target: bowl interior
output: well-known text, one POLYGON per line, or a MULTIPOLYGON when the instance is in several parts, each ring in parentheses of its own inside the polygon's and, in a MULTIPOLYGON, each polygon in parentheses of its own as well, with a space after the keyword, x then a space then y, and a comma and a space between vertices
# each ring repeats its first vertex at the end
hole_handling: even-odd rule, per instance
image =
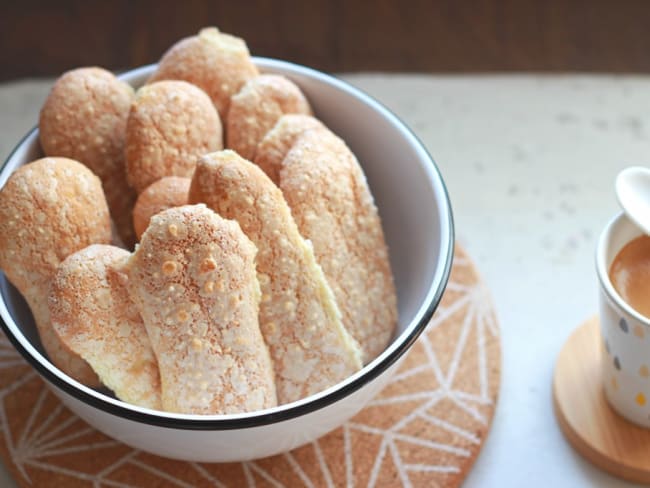
MULTIPOLYGON (((440 298, 449 274, 453 244, 453 232, 450 207, 445 188, 437 169, 423 147, 411 132, 391 113, 375 101, 358 90, 335 78, 307 68, 276 60, 255 57, 256 63, 262 72, 283 74, 299 85, 311 103, 315 113, 331 130, 342 137, 357 156, 364 170, 380 213, 387 243, 398 296, 399 320, 398 329, 389 347, 361 371, 344 382, 313 397, 322 397, 343 386, 357 380, 380 364, 382 370, 398 357, 423 328, 440 298)), ((47 360, 39 357, 43 352, 29 309, 20 295, 1 274, 0 279, 0 311, 11 334, 22 344, 35 347, 41 354, 36 354, 37 360, 50 364, 47 360)), ((17 167, 41 156, 37 131, 33 131, 17 148, 0 171, 0 188, 17 167)), ((122 78, 135 86, 142 85, 154 67, 146 66, 123 74, 122 78)), ((83 387, 58 371, 59 376, 78 387, 83 387)), ((312 397, 295 403, 310 402, 312 397)), ((291 408, 291 404, 277 409, 291 408)), ((91 395, 102 395, 90 390, 91 395)))

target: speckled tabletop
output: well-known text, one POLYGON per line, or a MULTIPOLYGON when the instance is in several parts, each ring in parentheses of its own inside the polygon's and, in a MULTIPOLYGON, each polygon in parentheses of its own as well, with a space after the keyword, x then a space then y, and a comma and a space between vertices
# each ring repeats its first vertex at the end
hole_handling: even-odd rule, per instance
MULTIPOLYGON (((343 77, 371 94, 397 113, 419 136, 436 159, 449 188, 457 226, 457 238, 474 259, 493 293, 501 326, 503 358, 501 396, 490 436, 465 485, 469 487, 500 486, 629 486, 593 468, 570 449, 557 426, 552 412, 551 383, 555 358, 572 329, 597 310, 597 290, 593 258, 597 234, 617 209, 612 185, 617 172, 629 164, 650 165, 650 77, 521 76, 441 76, 361 74, 343 77)), ((27 81, 0 85, 0 158, 4 159, 21 136, 33 125, 51 81, 27 81)), ((0 469, 0 486, 12 486, 8 476, 0 469)))

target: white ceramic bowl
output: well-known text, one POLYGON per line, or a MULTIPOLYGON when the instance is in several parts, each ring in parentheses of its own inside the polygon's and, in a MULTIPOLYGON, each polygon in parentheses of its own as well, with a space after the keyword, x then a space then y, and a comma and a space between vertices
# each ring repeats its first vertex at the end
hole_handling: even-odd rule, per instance
MULTIPOLYGON (((81 385, 54 367, 44 355, 29 309, 17 291, 0 274, 0 314, 4 331, 16 348, 42 376, 55 394, 73 411, 97 429, 136 448, 170 458, 204 462, 225 462, 252 459, 287 451, 317 438, 339 426, 356 413, 386 384, 401 358, 405 354, 428 323, 441 298, 449 276, 453 252, 453 223, 449 199, 441 176, 433 160, 412 132, 393 114, 369 96, 340 80, 308 68, 272 59, 254 58, 261 71, 285 75, 299 85, 311 103, 317 117, 347 142, 362 164, 381 215, 398 294, 399 324, 395 337, 384 352, 355 375, 320 393, 293 403, 248 414, 203 416, 167 413, 133 406, 81 385)), ((0 188, 17 167, 41 156, 37 129, 33 129, 18 145, 0 170, 0 188)), ((142 85, 155 66, 146 66, 123 74, 121 78, 136 86, 142 85)))

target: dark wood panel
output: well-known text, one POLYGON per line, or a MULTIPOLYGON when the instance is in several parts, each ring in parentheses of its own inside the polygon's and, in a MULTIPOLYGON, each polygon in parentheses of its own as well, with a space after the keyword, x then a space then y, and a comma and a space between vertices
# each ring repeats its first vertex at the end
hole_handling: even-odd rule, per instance
POLYGON ((61 0, 57 1, 31 0, 14 1, 0 0, 0 79, 57 74, 72 67, 94 64, 113 69, 123 69, 154 61, 177 39, 197 32, 201 26, 214 25, 246 39, 253 53, 283 58, 329 71, 379 70, 388 71, 460 72, 505 71, 581 71, 650 72, 650 2, 642 0, 467 0, 383 0, 369 1, 319 0, 291 1, 281 0, 217 1, 123 0, 105 1, 61 0))

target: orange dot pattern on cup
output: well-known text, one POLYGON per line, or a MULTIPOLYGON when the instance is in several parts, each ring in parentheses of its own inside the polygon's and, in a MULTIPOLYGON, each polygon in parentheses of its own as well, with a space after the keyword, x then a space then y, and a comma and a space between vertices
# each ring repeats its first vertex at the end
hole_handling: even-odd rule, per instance
MULTIPOLYGON (((631 328, 625 318, 621 318, 615 323, 615 327, 620 333, 632 335, 640 340, 644 340, 646 332, 642 325, 636 324, 631 328)), ((623 370, 619 357, 613 353, 607 338, 603 338, 601 346, 604 351, 613 363, 615 370, 619 371, 623 370)), ((649 404, 645 393, 637 391, 634 397, 634 403, 640 407, 645 407, 649 404)), ((644 363, 639 366, 637 373, 642 379, 650 379, 650 366, 644 363)), ((609 380, 609 384, 611 391, 619 393, 619 382, 616 375, 612 375, 609 380)))
POLYGON ((635 325, 634 330, 634 334, 637 338, 642 339, 644 339, 645 335, 644 328, 640 325, 635 325))
POLYGON ((644 394, 642 393, 638 393, 635 398, 636 403, 640 406, 645 406, 646 402, 646 398, 644 394))

